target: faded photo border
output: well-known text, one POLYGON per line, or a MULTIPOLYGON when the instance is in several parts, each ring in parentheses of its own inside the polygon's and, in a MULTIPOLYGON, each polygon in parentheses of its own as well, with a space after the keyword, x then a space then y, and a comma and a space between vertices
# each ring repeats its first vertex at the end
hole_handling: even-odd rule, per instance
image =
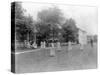
MULTIPOLYGON (((56 3, 60 4, 58 3, 63 4, 69 4, 74 5, 72 4, 77 5, 88 5, 92 6, 92 5, 97 7, 98 8, 98 69, 90 70, 79 70, 75 71, 77 70, 72 71, 74 70, 70 71, 64 71, 54 72, 50 72, 36 73, 30 73, 27 75, 33 75, 34 74, 39 75, 43 74, 45 75, 49 74, 47 75, 55 74, 59 75, 64 74, 64 75, 68 74, 73 75, 74 74, 81 75, 79 74, 83 75, 86 74, 87 75, 91 74, 92 75, 97 74, 95 75, 99 75, 100 71, 98 70, 100 70, 99 66, 100 68, 99 62, 100 64, 100 50, 99 52, 100 46, 99 48, 100 42, 99 41, 100 41, 99 37, 100 38, 99 32, 100 34, 100 30, 99 27, 100 29, 99 23, 100 25, 99 19, 100 21, 100 14, 99 16, 100 11, 100 7, 99 3, 100 3, 99 0, 98 1, 98 2, 95 2, 95 0, 85 0, 82 2, 81 0, 79 1, 78 1, 74 0, 76 1, 71 0, 71 1, 68 0, 68 3, 67 0, 47 0, 41 1, 37 0, 39 1, 33 0, 28 0, 34 2, 38 2, 43 3, 41 2, 46 3, 50 3, 48 2, 53 3, 51 2, 56 3)), ((11 13, 10 8, 10 3, 14 1, 13 0, 9 1, 8 1, 7 5, 4 6, 9 7, 9 10, 7 7, 7 10, 5 12, 9 11, 9 13, 7 13, 7 15, 1 17, 3 18, 4 17, 8 17, 6 21, 8 22, 2 21, 5 22, 5 25, 4 25, 0 27, 4 27, 6 30, 8 30, 4 32, 5 35, 3 36, 7 38, 0 38, 1 39, 3 39, 7 39, 3 41, 1 40, 1 42, 0 44, 2 47, 0 48, 5 51, 1 51, 0 57, 1 59, 4 55, 4 59, 3 57, 4 61, 2 62, 0 62, 0 66, 3 68, 0 68, 0 74, 10 75, 14 75, 10 72, 10 65, 11 67, 10 63, 11 59, 10 57, 11 55, 10 50, 11 52, 10 47, 10 43, 11 45, 10 40, 10 35, 11 37, 10 30, 10 25, 11 27, 10 21, 10 11, 11 13), (1 43, 6 44, 3 42, 7 42, 6 45, 3 46, 2 45, 1 43), (5 28, 6 25, 7 27, 5 28), (4 52, 7 51, 6 53, 4 52), (6 54, 1 54, 4 53, 6 54), (9 33, 6 33, 7 32, 9 33)), ((23 0, 23 1, 27 2, 27 0, 23 0)), ((2 28, 1 31, 0 32, 4 31, 2 28)), ((20 74, 23 75, 25 74, 20 74)), ((20 1, 22 0, 20 0, 18 0, 20 1)))

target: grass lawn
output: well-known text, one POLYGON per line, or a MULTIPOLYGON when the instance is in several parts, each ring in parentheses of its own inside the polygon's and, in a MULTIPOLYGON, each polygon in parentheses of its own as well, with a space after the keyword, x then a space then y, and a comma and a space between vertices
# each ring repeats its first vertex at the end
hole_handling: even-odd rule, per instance
POLYGON ((88 69, 93 69, 97 68, 97 45, 95 44, 96 45, 92 48, 90 45, 86 45, 83 50, 80 50, 78 45, 73 46, 72 49, 73 50, 68 51, 67 46, 66 47, 62 47, 61 50, 62 51, 57 51, 56 49, 56 53, 55 57, 50 57, 50 50, 48 49, 41 49, 37 51, 21 53, 20 54, 16 54, 16 72, 19 73, 39 72, 54 71, 70 70, 88 69))

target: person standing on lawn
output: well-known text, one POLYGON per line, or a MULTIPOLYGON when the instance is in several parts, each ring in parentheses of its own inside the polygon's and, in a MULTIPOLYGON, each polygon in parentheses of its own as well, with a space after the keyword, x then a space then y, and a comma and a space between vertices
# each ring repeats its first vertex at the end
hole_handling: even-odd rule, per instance
POLYGON ((93 39, 90 40, 91 47, 93 47, 93 39))

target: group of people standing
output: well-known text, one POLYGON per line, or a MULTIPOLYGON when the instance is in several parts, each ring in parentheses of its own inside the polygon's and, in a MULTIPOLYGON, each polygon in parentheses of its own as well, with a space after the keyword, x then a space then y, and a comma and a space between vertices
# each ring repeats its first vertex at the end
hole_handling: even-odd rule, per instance
MULTIPOLYGON (((25 40, 24 43, 26 48, 37 48, 38 46, 36 42, 29 41, 25 40)), ((57 43, 50 42, 48 45, 48 47, 55 47, 55 43, 57 48, 58 46, 60 49, 61 44, 60 46, 60 42, 55 42, 57 43)), ((38 47, 45 48, 47 47, 47 42, 46 41, 41 41, 40 44, 40 46, 38 47)))

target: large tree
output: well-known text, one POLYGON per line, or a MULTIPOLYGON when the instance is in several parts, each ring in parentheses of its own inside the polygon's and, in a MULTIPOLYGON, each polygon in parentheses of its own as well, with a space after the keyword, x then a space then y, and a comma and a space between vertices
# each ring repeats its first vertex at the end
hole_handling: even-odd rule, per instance
POLYGON ((38 28, 40 28, 40 31, 39 31, 41 34, 40 33, 41 37, 44 37, 44 39, 48 39, 46 38, 50 39, 52 37, 57 37, 59 30, 59 25, 61 25, 62 21, 63 23, 64 18, 62 13, 60 9, 56 7, 50 7, 52 8, 45 9, 39 12, 38 15, 38 20, 41 25, 38 25, 38 28))
POLYGON ((25 16, 24 13, 24 9, 22 7, 21 2, 13 2, 11 6, 11 12, 14 17, 15 15, 14 19, 13 17, 11 17, 11 21, 13 21, 15 22, 16 29, 15 27, 16 31, 16 39, 20 41, 25 41, 23 40, 27 39, 27 34, 31 33, 32 31, 33 33, 33 26, 34 28, 33 24, 33 20, 31 16, 25 16), (15 20, 16 21, 14 21, 14 20, 15 20))
POLYGON ((56 7, 50 7, 52 8, 45 9, 39 12, 38 15, 39 20, 43 22, 57 24, 55 23, 60 24, 61 23, 64 18, 63 19, 63 15, 60 9, 56 7))
POLYGON ((71 19, 67 19, 65 23, 64 23, 62 27, 64 31, 63 36, 66 42, 71 41, 76 41, 77 37, 78 29, 77 27, 74 19, 70 18, 71 19))

